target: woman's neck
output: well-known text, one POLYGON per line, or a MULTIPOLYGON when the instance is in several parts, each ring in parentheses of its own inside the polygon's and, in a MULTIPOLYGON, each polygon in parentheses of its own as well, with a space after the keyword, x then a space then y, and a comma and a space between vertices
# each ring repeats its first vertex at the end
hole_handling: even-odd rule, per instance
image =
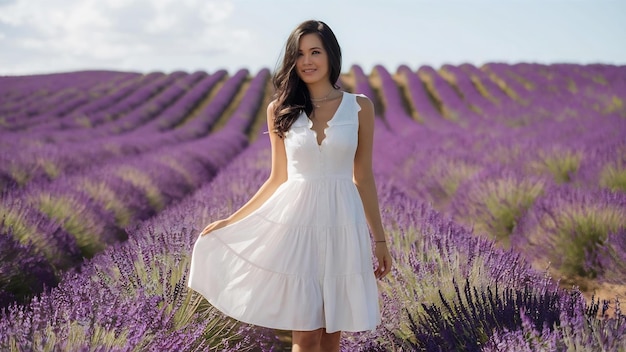
POLYGON ((323 82, 325 83, 322 83, 307 85, 310 95, 312 99, 323 99, 323 98, 328 96, 334 89, 334 87, 327 82, 323 82))

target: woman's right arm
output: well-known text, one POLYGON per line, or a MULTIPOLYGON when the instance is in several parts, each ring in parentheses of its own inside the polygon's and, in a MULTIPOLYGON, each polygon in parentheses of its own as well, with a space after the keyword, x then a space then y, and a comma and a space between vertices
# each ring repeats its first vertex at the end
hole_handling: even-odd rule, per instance
POLYGON ((242 219, 260 207, 276 190, 279 186, 287 180, 287 163, 284 142, 274 131, 274 101, 267 106, 267 123, 271 145, 271 171, 269 177, 250 200, 226 219, 219 220, 212 223, 205 227, 201 233, 202 237, 212 231, 228 225, 242 219))

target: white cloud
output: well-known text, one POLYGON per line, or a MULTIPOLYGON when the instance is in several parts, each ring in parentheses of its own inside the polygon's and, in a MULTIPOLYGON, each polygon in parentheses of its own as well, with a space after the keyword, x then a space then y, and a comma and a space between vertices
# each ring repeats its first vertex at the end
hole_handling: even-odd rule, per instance
POLYGON ((186 57, 234 51, 251 37, 246 30, 229 27, 228 20, 233 13, 234 6, 231 0, 62 0, 53 2, 48 0, 18 0, 10 3, 0 3, 0 46, 13 54, 7 56, 0 54, 0 66, 6 73, 18 73, 25 67, 24 63, 10 60, 18 56, 47 58, 47 60, 32 59, 35 71, 55 71, 59 67, 77 65, 83 68, 108 68, 125 67, 124 63, 133 62, 141 68, 138 58, 145 61, 145 67, 151 67, 150 57, 158 58, 158 62, 170 62, 174 66, 184 66, 186 57), (176 58, 169 61, 168 57, 176 58))

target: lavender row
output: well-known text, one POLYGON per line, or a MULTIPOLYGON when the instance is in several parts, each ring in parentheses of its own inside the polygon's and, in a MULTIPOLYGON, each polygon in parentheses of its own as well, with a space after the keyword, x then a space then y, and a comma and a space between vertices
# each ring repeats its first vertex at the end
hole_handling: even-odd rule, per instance
MULTIPOLYGON (((619 238, 626 228, 625 214, 622 208, 625 186, 622 180, 625 173, 626 122, 613 114, 589 113, 589 109, 586 116, 576 116, 576 124, 561 121, 561 116, 532 121, 531 125, 514 127, 475 118, 471 129, 462 123, 427 125, 411 132, 411 136, 395 142, 394 153, 381 158, 387 161, 387 178, 414 198, 427 200, 460 223, 474 228, 477 233, 495 239, 505 247, 511 246, 539 264, 549 260, 559 275, 578 275, 620 283, 626 282, 626 276, 618 273, 625 264, 626 253, 619 238), (568 205, 553 206, 547 214, 543 204, 559 198, 553 190, 559 187, 568 192, 581 192, 590 196, 598 189, 608 190, 601 196, 595 196, 597 206, 585 206, 575 198, 571 198, 568 205), (547 218, 552 227, 521 230, 523 224, 538 213, 547 218), (570 259, 557 260, 565 247, 570 259), (603 249, 612 254, 598 257, 603 249), (560 226, 571 230, 555 229, 554 221, 560 226), (577 211, 568 211, 573 206, 577 211)), ((561 107, 548 105, 546 111, 560 111, 561 107)), ((395 93, 395 87, 383 85, 383 89, 395 93)), ((388 119, 394 131, 393 119, 388 119)), ((388 138, 401 138, 396 134, 388 138)), ((402 125, 398 125, 399 129, 407 129, 402 125)), ((385 110, 395 110, 387 106, 385 110)))
POLYGON ((404 107, 403 101, 399 91, 394 81, 388 71, 381 65, 374 66, 374 71, 380 80, 382 89, 381 90, 382 100, 385 107, 384 116, 385 119, 394 132, 401 135, 406 135, 410 133, 412 128, 416 127, 413 120, 404 107))
MULTIPOLYGON (((471 145, 476 142, 461 133, 452 131, 435 131, 426 129, 412 136, 416 142, 404 141, 395 143, 394 154, 386 156, 389 179, 413 197, 431 202, 438 209, 452 217, 459 223, 473 227, 476 232, 497 240, 506 248, 517 241, 525 242, 533 238, 531 245, 513 245, 515 249, 535 260, 542 255, 545 264, 549 259, 553 268, 563 273, 582 275, 624 284, 626 278, 617 268, 624 266, 625 250, 618 242, 613 242, 626 227, 623 203, 623 190, 618 188, 619 174, 613 165, 623 165, 623 154, 609 153, 609 160, 604 168, 614 173, 594 172, 605 177, 595 177, 582 188, 576 173, 590 171, 577 169, 578 154, 561 149, 532 150, 510 146, 505 135, 477 150, 471 145), (569 201, 568 207, 561 205, 546 210, 541 202, 551 202, 557 197, 552 188, 560 188, 568 192, 580 192, 591 195, 597 193, 596 189, 605 188, 604 193, 593 207, 584 206, 574 198, 569 201), (600 265, 599 260, 589 261, 589 269, 581 270, 573 263, 586 257, 578 253, 585 253, 592 258, 602 253, 601 244, 614 247, 604 259, 607 263, 600 265), (522 225, 538 211, 552 227, 522 230, 522 225), (569 262, 558 261, 553 258, 566 249, 574 252, 569 262), (594 237, 586 238, 580 233, 575 233, 576 228, 592 233, 594 237), (554 221, 572 232, 556 232, 554 221), (518 150, 529 150, 521 155, 518 150)), ((626 143, 620 142, 617 150, 626 148, 626 143)), ((527 148, 538 143, 524 143, 527 148)), ((616 135, 626 131, 623 127, 616 135)))
MULTIPOLYGON (((46 141, 54 132, 60 133, 54 130, 58 127, 63 127, 63 122, 69 117, 65 116, 58 117, 52 117, 48 114, 49 108, 40 113, 28 118, 21 116, 16 116, 15 119, 18 125, 15 131, 7 131, 3 132, 3 139, 5 144, 18 148, 19 147, 37 145, 29 135, 27 128, 29 124, 35 127, 41 123, 43 128, 50 125, 53 129, 47 133, 38 132, 40 139, 36 142, 46 141), (22 132, 18 129, 23 127, 22 132)), ((79 125, 97 125, 99 120, 103 121, 117 117, 117 113, 111 115, 121 103, 126 109, 129 109, 128 105, 124 105, 123 102, 134 96, 141 96, 144 101, 148 99, 155 91, 160 89, 172 79, 162 73, 155 72, 135 80, 134 89, 130 95, 126 96, 120 101, 114 101, 103 111, 90 115, 88 119, 79 125)))
POLYGON ((162 132, 171 129, 177 125, 182 124, 185 118, 191 114, 192 110, 198 106, 204 97, 208 96, 218 83, 224 79, 227 73, 225 70, 220 70, 209 76, 205 74, 202 80, 192 87, 190 87, 188 92, 174 103, 160 113, 157 117, 142 125, 138 128, 133 130, 133 133, 147 133, 162 132))
POLYGON ((30 129, 32 131, 49 132, 57 130, 73 129, 78 128, 91 128, 101 123, 110 118, 113 106, 124 99, 156 79, 164 75, 161 73, 150 73, 116 85, 104 94, 94 97, 87 103, 57 119, 45 119, 39 124, 30 129))
POLYGON ((528 105, 528 99, 531 94, 532 85, 528 82, 524 81, 522 77, 512 74, 508 69, 510 65, 498 63, 490 63, 484 66, 485 71, 488 72, 490 77, 497 82, 500 87, 507 92, 507 94, 520 104, 528 105))
POLYGON ((549 104, 553 106, 568 101, 567 107, 577 109, 582 106, 585 110, 590 108, 599 113, 616 113, 620 116, 625 116, 622 108, 623 104, 625 87, 623 66, 599 65, 569 65, 565 64, 555 65, 519 64, 514 65, 494 64, 488 64, 483 68, 504 84, 515 88, 516 95, 520 96, 517 101, 532 108, 536 104, 542 105, 549 104))
POLYGON ((453 121, 462 121, 475 120, 478 116, 474 111, 470 110, 466 102, 464 102, 448 83, 443 78, 436 70, 429 66, 423 66, 418 69, 417 73, 427 85, 434 96, 436 100, 440 101, 443 107, 443 113, 444 117, 453 121))
POLYGON ((354 77, 354 86, 353 91, 357 94, 362 94, 366 96, 373 102, 375 110, 375 114, 377 118, 375 120, 376 126, 376 130, 386 131, 390 128, 388 124, 385 123, 381 116, 382 113, 380 105, 381 105, 369 82, 369 78, 362 69, 359 65, 353 65, 350 70, 350 74, 354 77))
MULTIPOLYGON (((619 174, 620 164, 624 161, 619 157, 624 124, 622 119, 616 118, 615 114, 604 114, 583 109, 573 117, 575 121, 565 121, 560 113, 563 106, 542 105, 545 117, 540 120, 527 120, 523 125, 509 124, 504 118, 471 120, 473 127, 466 132, 462 129, 468 125, 462 123, 458 126, 446 124, 433 125, 437 120, 430 120, 427 127, 438 130, 445 135, 459 135, 459 138, 464 139, 463 148, 468 147, 467 143, 472 143, 475 139, 474 146, 468 146, 482 151, 486 142, 492 143, 491 147, 495 145, 498 151, 506 154, 501 156, 493 155, 488 162, 499 161, 505 158, 516 157, 510 153, 523 148, 537 159, 535 163, 523 162, 518 164, 533 164, 525 167, 527 173, 547 172, 553 174, 557 182, 569 181, 579 174, 591 179, 588 169, 579 173, 580 167, 603 168, 592 160, 597 157, 606 163, 612 164, 615 174, 619 174), (596 118, 603 118, 603 124, 597 124, 596 118), (479 135, 481 139, 476 139, 479 135), (611 152, 612 147, 615 152, 611 152)), ((511 121, 517 119, 516 112, 520 115, 527 114, 518 105, 509 110, 511 121)), ((383 94, 397 94, 397 89, 392 85, 383 86, 383 94)), ((425 96, 418 90, 409 91, 409 95, 419 98, 425 96)), ((399 102, 387 107, 385 109, 404 109, 399 102)), ((615 91, 609 94, 617 95, 624 94, 617 85, 615 91)), ((519 159, 513 159, 509 164, 513 164, 519 159)), ((450 99, 447 104, 455 106, 450 99)), ((506 105, 517 105, 513 101, 506 105)), ((403 129, 400 124, 396 129, 403 129)))
MULTIPOLYGON (((111 120, 106 121, 95 128, 84 129, 80 129, 81 133, 71 130, 54 131, 45 136, 46 140, 57 142, 66 141, 75 141, 82 142, 93 139, 118 135, 136 128, 156 117, 156 115, 165 109, 184 94, 188 88, 196 84, 202 76, 201 74, 189 74, 181 72, 175 72, 164 77, 160 84, 151 90, 145 90, 143 95, 137 95, 135 101, 130 100, 129 105, 118 105, 121 111, 118 115, 111 120)), ((115 109, 107 110, 105 114, 117 114, 115 109)))
MULTIPOLYGON (((245 77, 245 70, 226 82, 216 97, 204 107, 196 117, 177 131, 173 131, 169 133, 128 133, 94 139, 89 130, 79 133, 73 132, 77 139, 84 140, 88 137, 93 138, 85 142, 63 143, 55 143, 44 147, 35 146, 18 150, 12 154, 2 154, 3 161, 0 174, 0 182, 6 187, 13 185, 23 186, 29 182, 48 179, 54 179, 61 175, 76 172, 96 160, 104 161, 121 156, 136 155, 148 151, 157 147, 199 137, 206 134, 216 118, 223 112, 225 108, 245 77), (192 122, 200 119, 207 120, 204 122, 192 122)), ((187 100, 182 100, 185 104, 173 104, 165 118, 169 119, 171 115, 181 118, 189 112, 189 105, 187 100)), ((201 99, 201 95, 192 94, 192 98, 201 99)))
POLYGON ((458 90, 463 99, 468 102, 470 109, 483 116, 494 108, 493 103, 484 96, 480 94, 470 76, 463 71, 461 67, 450 65, 443 65, 441 73, 447 75, 449 80, 458 90))
POLYGON ((225 190, 246 189, 242 187, 223 187, 230 177, 246 175, 255 182, 257 174, 248 168, 254 163, 248 153, 226 169, 237 172, 221 172, 213 182, 182 202, 171 206, 157 216, 132 229, 128 241, 108 248, 83 265, 79 273, 67 273, 59 286, 35 299, 29 306, 11 306, 2 319, 0 345, 4 348, 13 343, 23 349, 36 349, 50 343, 61 349, 71 350, 83 347, 114 346, 119 350, 146 349, 171 349, 190 350, 194 348, 223 347, 225 342, 244 338, 236 332, 240 329, 235 322, 227 320, 213 309, 206 306, 198 295, 188 291, 186 284, 190 250, 199 228, 216 215, 217 207, 209 207, 210 202, 222 201, 225 205, 243 201, 243 195, 229 194, 228 200, 220 196, 225 190), (70 326, 87 322, 87 327, 74 334, 70 326), (51 319, 54 310, 60 319, 51 319))
MULTIPOLYGON (((40 285, 35 292, 42 290, 42 284, 50 285, 62 271, 78 263, 81 257, 90 257, 112 243, 127 239, 125 228, 160 211, 167 205, 189 193, 211 178, 216 172, 245 147, 247 138, 245 134, 256 115, 263 94, 260 88, 265 86, 268 74, 259 74, 251 83, 235 113, 236 117, 221 130, 197 141, 182 143, 143 154, 92 167, 79 175, 63 177, 52 183, 40 185, 36 184, 18 193, 8 193, 3 196, 0 209, 8 221, 3 226, 2 233, 30 246, 24 248, 19 260, 11 263, 26 263, 32 258, 44 257, 45 261, 40 267, 47 276, 39 279, 40 285), (57 229, 41 233, 45 226, 57 229)), ((36 271, 11 270, 12 265, 5 266, 3 283, 28 278, 36 271)), ((7 302, 16 298, 4 292, 7 302)))
MULTIPOLYGON (((206 131, 211 131, 221 116, 226 110, 229 104, 234 100, 235 96, 245 82, 249 74, 248 69, 241 69, 226 82, 220 88, 211 102, 198 110, 196 117, 180 126, 180 127, 170 132, 171 135, 177 136, 177 139, 184 139, 197 137, 201 135, 206 131)), ((260 84, 259 80, 266 80, 269 76, 269 70, 263 69, 257 73, 255 83, 260 84)), ((253 94, 258 93, 254 96, 261 97, 259 90, 253 90, 248 93, 253 94)))
POLYGON ((470 76, 471 80, 483 96, 497 104, 503 104, 509 101, 511 98, 503 88, 498 86, 497 82, 491 79, 488 73, 470 64, 463 64, 459 67, 470 76))
MULTIPOLYGON (((128 77, 127 81, 120 80, 116 75, 111 75, 110 79, 104 80, 98 84, 88 88, 80 88, 80 77, 73 77, 78 81, 76 89, 68 87, 61 89, 54 89, 46 95, 41 96, 37 99, 28 101, 28 104, 21 110, 9 115, 5 118, 6 122, 5 130, 10 130, 17 131, 27 129, 33 126, 49 123, 53 120, 59 119, 73 110, 92 100, 94 96, 100 96, 111 90, 115 90, 118 86, 138 81, 136 77, 128 77)), ((66 85, 70 82, 58 82, 62 84, 66 85)), ((85 73, 85 76, 89 77, 89 73, 85 73)))
POLYGON ((107 89, 113 85, 119 84, 136 79, 140 74, 128 72, 110 72, 88 71, 82 72, 42 75, 7 77, 0 77, 1 86, 0 91, 0 113, 3 117, 3 121, 7 122, 7 116, 16 114, 23 110, 25 118, 46 110, 53 106, 44 102, 51 96, 68 91, 75 92, 82 92, 93 89, 95 85, 101 87, 98 91, 107 89))
MULTIPOLYGON (((426 86, 430 104, 422 104, 421 110, 439 110, 444 117, 460 123, 474 121, 477 117, 514 126, 527 124, 535 120, 556 118, 563 119, 601 112, 618 114, 623 100, 624 82, 618 78, 624 75, 622 67, 602 67, 602 70, 590 65, 589 73, 577 65, 532 65, 526 64, 510 65, 488 64, 480 70, 468 64, 459 66, 445 65, 438 72, 428 66, 420 67, 417 72, 421 79, 413 84, 413 90, 420 90, 419 83, 426 86), (544 72, 541 74, 530 74, 533 72, 544 72), (581 72, 592 75, 592 79, 581 72)), ((407 81, 412 75, 412 71, 405 66, 398 69, 398 73, 403 75, 407 81)), ((413 110, 420 110, 415 106, 424 101, 418 92, 416 98, 419 103, 412 102, 413 110)))
MULTIPOLYGON (((119 84, 123 86, 123 82, 117 82, 103 82, 86 92, 84 91, 78 91, 72 98, 65 98, 61 101, 57 102, 56 106, 45 110, 45 113, 41 114, 35 118, 29 119, 27 125, 25 126, 29 131, 36 130, 46 130, 51 128, 48 126, 41 126, 41 123, 46 123, 51 120, 54 121, 78 111, 87 106, 88 103, 92 101, 94 96, 99 96, 105 94, 109 91, 116 89, 119 84)), ((12 129, 18 129, 25 125, 17 124, 17 126, 12 126, 12 129)))
POLYGON ((423 82, 421 81, 416 72, 412 71, 408 66, 402 65, 397 69, 398 74, 404 79, 409 102, 413 111, 417 115, 416 120, 420 122, 431 124, 436 123, 442 119, 442 109, 435 103, 432 95, 426 88, 423 82))
MULTIPOLYGON (((19 256, 20 260, 27 261, 34 255, 45 257, 50 277, 40 282, 53 282, 60 273, 79 263, 82 257, 90 257, 110 244, 127 239, 126 227, 161 210, 168 204, 180 198, 211 178, 218 169, 245 146, 245 138, 242 134, 220 133, 200 141, 158 150, 152 153, 123 159, 86 170, 79 175, 64 177, 50 184, 34 185, 20 192, 4 194, 0 210, 5 220, 2 230, 2 236, 10 236, 20 243, 33 246, 19 256), (39 232, 36 224, 43 221, 47 228, 57 228, 52 232, 39 232)), ((33 272, 12 270, 14 262, 2 262, 3 272, 9 273, 8 281, 19 280, 29 276, 33 272)), ((41 285, 36 292, 45 288, 41 285)))

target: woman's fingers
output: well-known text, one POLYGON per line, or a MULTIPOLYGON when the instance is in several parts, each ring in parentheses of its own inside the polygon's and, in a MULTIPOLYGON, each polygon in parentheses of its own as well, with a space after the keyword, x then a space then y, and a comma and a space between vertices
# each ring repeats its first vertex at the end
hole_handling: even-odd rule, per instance
POLYGON ((207 234, 212 231, 215 226, 215 222, 206 226, 201 233, 201 236, 203 236, 207 234))
POLYGON ((383 275, 385 265, 384 262, 383 258, 379 257, 377 259, 378 263, 377 267, 375 271, 375 275, 377 279, 383 278, 382 277, 382 273, 383 275))
POLYGON ((218 220, 206 226, 203 230, 200 235, 203 236, 213 231, 223 227, 227 225, 227 221, 225 220, 218 220))
POLYGON ((390 272, 391 268, 391 260, 390 256, 386 255, 379 255, 381 256, 377 256, 378 265, 374 273, 375 273, 376 278, 380 279, 387 275, 390 272))
POLYGON ((384 270, 380 277, 383 277, 385 276, 390 272, 391 268, 391 260, 390 256, 385 256, 384 259, 384 270))
POLYGON ((383 278, 382 277, 383 269, 382 270, 383 266, 382 264, 379 264, 378 268, 376 270, 375 275, 377 279, 383 278))

